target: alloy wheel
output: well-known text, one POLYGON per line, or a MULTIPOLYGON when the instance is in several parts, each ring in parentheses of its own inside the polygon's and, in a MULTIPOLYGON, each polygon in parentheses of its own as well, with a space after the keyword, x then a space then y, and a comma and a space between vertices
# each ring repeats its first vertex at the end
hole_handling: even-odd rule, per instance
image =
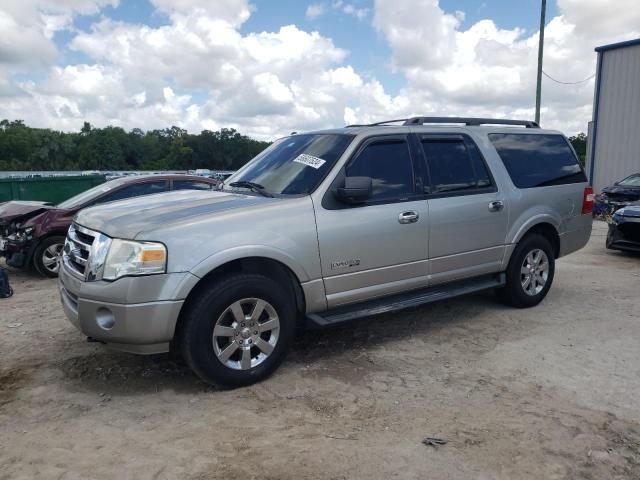
POLYGON ((235 302, 226 309, 217 319, 213 332, 213 346, 216 357, 223 365, 235 370, 248 370, 257 366, 264 362, 274 350, 278 340, 280 322, 276 311, 272 305, 266 301, 258 298, 245 298, 235 302))
POLYGON ((542 249, 534 249, 527 254, 521 267, 521 285, 524 291, 527 295, 534 296, 540 293, 544 288, 548 280, 549 274, 549 260, 547 255, 542 249))
POLYGON ((53 274, 57 274, 59 270, 59 263, 63 249, 64 245, 62 244, 52 244, 43 251, 42 256, 42 265, 49 273, 53 274))

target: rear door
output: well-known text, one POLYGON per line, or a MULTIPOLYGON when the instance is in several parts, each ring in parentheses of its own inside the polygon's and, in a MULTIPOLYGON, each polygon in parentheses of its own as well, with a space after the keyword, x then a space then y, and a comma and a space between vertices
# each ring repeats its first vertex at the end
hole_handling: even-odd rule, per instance
POLYGON ((429 207, 429 261, 430 283, 435 284, 499 271, 504 253, 508 221, 508 206, 476 144, 467 134, 420 134, 419 139, 427 166, 428 177, 425 183, 429 207))
POLYGON ((428 216, 427 203, 422 192, 421 173, 416 171, 415 159, 411 149, 408 135, 382 135, 365 139, 339 175, 356 176, 372 177, 374 190, 369 201, 361 205, 346 205, 336 201, 331 190, 327 192, 321 205, 315 205, 318 238, 323 276, 329 307, 352 303, 427 285, 427 236, 428 216))

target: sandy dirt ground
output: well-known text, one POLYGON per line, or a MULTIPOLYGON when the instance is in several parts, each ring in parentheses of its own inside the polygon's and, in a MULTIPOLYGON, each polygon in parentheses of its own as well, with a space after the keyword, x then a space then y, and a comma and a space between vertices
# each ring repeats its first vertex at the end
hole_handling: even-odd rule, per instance
POLYGON ((187 368, 166 355, 142 357, 110 351, 89 342, 66 321, 57 300, 56 282, 17 272, 10 273, 17 294, 10 300, 0 300, 0 478, 121 479, 355 479, 640 479, 640 256, 611 252, 604 249, 605 225, 597 223, 589 247, 558 262, 555 283, 546 300, 535 309, 517 310, 499 305, 489 292, 370 319, 337 329, 300 334, 292 353, 272 378, 252 387, 226 391, 205 386, 187 368), (444 446, 427 446, 421 442, 427 436, 447 440, 444 446))

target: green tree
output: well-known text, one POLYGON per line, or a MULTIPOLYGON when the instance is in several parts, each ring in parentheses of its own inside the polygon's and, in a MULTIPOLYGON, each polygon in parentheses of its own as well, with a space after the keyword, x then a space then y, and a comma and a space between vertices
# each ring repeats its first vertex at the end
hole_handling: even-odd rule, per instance
POLYGON ((200 168, 219 169, 238 169, 270 144, 252 139, 232 129, 223 128, 219 131, 204 130, 199 134, 192 134, 177 126, 159 130, 144 131, 136 128, 128 132, 119 127, 95 128, 85 121, 79 132, 65 132, 27 127, 22 120, 0 120, 0 170, 164 170, 168 169, 185 170, 200 168))
POLYGON ((579 158, 582 165, 584 166, 586 161, 587 141, 587 135, 584 133, 580 133, 574 136, 569 137, 569 142, 570 141, 579 158))

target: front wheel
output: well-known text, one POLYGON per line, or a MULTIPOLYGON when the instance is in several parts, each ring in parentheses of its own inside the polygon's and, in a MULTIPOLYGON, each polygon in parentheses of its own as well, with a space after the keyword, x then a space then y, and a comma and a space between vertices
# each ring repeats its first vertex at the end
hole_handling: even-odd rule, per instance
POLYGON ((57 277, 59 270, 59 263, 62 252, 64 246, 65 238, 61 236, 52 236, 44 239, 36 248, 34 252, 33 263, 37 272, 44 276, 51 277, 57 277))
POLYGON ((258 274, 233 274, 219 280, 206 289, 201 290, 187 308, 180 340, 182 353, 187 363, 198 376, 207 383, 234 387, 252 384, 265 378, 275 370, 285 357, 295 332, 296 310, 287 289, 268 278, 258 274))
POLYGON ((543 300, 551 286, 554 277, 555 267, 555 259, 551 244, 544 236, 537 234, 529 234, 519 242, 511 257, 506 273, 506 286, 498 290, 499 297, 506 303, 519 308, 528 308, 536 305, 543 300))

